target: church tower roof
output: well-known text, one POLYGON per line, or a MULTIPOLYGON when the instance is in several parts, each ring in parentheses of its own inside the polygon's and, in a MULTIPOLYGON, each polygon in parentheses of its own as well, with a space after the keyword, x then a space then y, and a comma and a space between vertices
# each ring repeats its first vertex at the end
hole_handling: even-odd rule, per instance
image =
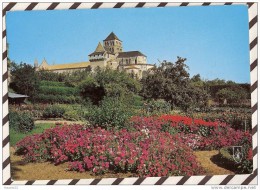
POLYGON ((122 42, 112 31, 104 41, 114 40, 118 40, 122 42))
POLYGON ((97 47, 96 48, 95 52, 104 52, 105 50, 101 43, 99 42, 97 47))
POLYGON ((100 42, 99 42, 94 52, 90 54, 89 55, 89 56, 96 55, 97 54, 106 52, 105 48, 104 48, 100 42))

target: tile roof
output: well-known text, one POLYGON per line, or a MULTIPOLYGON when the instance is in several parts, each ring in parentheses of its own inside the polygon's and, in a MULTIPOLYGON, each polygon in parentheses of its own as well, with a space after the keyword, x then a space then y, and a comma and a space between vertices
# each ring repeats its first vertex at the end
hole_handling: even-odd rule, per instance
POLYGON ((140 69, 138 68, 133 65, 123 68, 126 69, 140 69))
POLYGON ((96 55, 102 53, 102 54, 106 52, 108 50, 104 48, 100 42, 99 41, 98 45, 93 53, 89 54, 89 56, 96 55))
POLYGON ((104 41, 114 40, 118 40, 122 42, 112 31, 109 35, 104 41))
POLYGON ((19 94, 8 92, 8 97, 11 98, 26 98, 30 96, 19 94))
POLYGON ((145 57, 147 56, 143 54, 139 51, 131 51, 127 52, 119 52, 118 58, 125 58, 130 57, 145 56, 145 57))
POLYGON ((94 52, 90 54, 89 55, 89 56, 101 54, 103 55, 105 52, 106 51, 102 52, 94 52))
POLYGON ((99 42, 97 47, 96 48, 95 52, 104 52, 105 50, 101 43, 99 42))
POLYGON ((43 68, 45 69, 48 70, 57 70, 68 69, 72 69, 85 68, 89 66, 90 64, 90 62, 79 62, 77 63, 62 64, 50 65, 47 66, 43 68))

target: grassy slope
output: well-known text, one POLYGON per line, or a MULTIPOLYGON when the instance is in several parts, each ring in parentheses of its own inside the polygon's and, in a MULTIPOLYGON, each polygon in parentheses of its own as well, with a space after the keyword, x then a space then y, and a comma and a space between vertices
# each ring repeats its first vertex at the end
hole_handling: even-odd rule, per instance
POLYGON ((17 132, 11 128, 10 129, 10 142, 11 146, 13 146, 19 141, 25 137, 30 135, 35 134, 41 133, 46 129, 51 128, 49 127, 54 126, 54 124, 48 123, 42 123, 40 124, 36 124, 34 129, 31 131, 27 133, 21 133, 17 132))

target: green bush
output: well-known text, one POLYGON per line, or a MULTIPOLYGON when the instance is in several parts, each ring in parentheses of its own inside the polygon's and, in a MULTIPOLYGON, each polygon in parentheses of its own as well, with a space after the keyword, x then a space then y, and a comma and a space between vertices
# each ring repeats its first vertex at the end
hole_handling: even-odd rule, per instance
POLYGON ((102 127, 108 129, 117 129, 124 128, 128 126, 128 120, 133 114, 133 110, 131 106, 126 103, 122 100, 120 100, 117 98, 113 98, 105 97, 101 102, 99 106, 100 107, 96 106, 92 109, 92 111, 86 114, 86 118, 92 125, 102 127))
POLYGON ((221 157, 221 159, 224 159, 224 161, 226 164, 227 165, 235 171, 233 172, 240 174, 244 174, 251 173, 253 170, 253 164, 252 160, 248 159, 248 154, 249 146, 248 148, 246 144, 245 146, 242 147, 242 158, 241 162, 237 163, 237 161, 236 163, 232 155, 233 153, 232 147, 225 147, 220 149, 219 153, 221 157))
POLYGON ((77 111, 78 110, 68 110, 67 112, 66 110, 63 116, 64 119, 66 120, 73 121, 77 121, 82 120, 80 116, 77 111))
POLYGON ((34 98, 34 102, 49 104, 57 103, 64 104, 70 104, 81 103, 82 101, 81 97, 80 96, 79 89, 75 87, 67 87, 64 82, 42 80, 40 83, 40 85, 39 90, 37 94, 34 98))
POLYGON ((41 80, 47 81, 51 81, 64 82, 64 80, 68 74, 66 73, 58 73, 52 72, 45 70, 41 70, 37 72, 38 78, 41 80))
POLYGON ((44 94, 39 94, 35 97, 35 101, 39 103, 46 103, 44 104, 53 103, 68 104, 81 103, 82 101, 82 100, 80 96, 76 96, 72 95, 68 96, 64 95, 60 95, 44 94))
POLYGON ((34 121, 33 117, 30 113, 26 112, 22 112, 10 111, 9 114, 9 120, 10 128, 12 128, 16 131, 24 133, 26 133, 30 131, 34 128, 34 121))
POLYGON ((133 95, 133 99, 134 99, 133 105, 137 108, 142 108, 142 107, 144 103, 143 97, 142 97, 138 95, 133 95))
POLYGON ((46 118, 62 118, 65 112, 65 110, 62 106, 56 105, 51 105, 47 107, 46 107, 44 111, 43 112, 43 117, 46 118))
POLYGON ((146 114, 149 115, 157 115, 166 114, 170 112, 171 111, 171 107, 170 103, 169 103, 164 100, 160 99, 158 100, 152 100, 147 103, 143 105, 143 108, 146 114))
POLYGON ((65 114, 64 112, 63 118, 66 120, 75 121, 81 121, 85 120, 84 115, 85 117, 85 113, 87 113, 87 112, 90 108, 88 106, 84 105, 85 106, 77 105, 64 105, 62 106, 65 110, 65 114))

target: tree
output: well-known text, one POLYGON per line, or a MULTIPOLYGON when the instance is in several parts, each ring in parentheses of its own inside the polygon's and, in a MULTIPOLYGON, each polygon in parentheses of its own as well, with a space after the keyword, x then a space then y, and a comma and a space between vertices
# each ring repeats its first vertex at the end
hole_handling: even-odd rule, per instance
POLYGON ((60 82, 64 82, 65 79, 68 74, 66 73, 57 73, 42 69, 41 69, 36 72, 37 76, 39 79, 40 80, 53 81, 60 82))
POLYGON ((98 104, 100 100, 101 101, 105 94, 104 88, 101 87, 98 83, 93 76, 88 76, 87 78, 80 83, 79 87, 81 95, 85 100, 91 100, 93 104, 98 104))
POLYGON ((163 99, 169 102, 174 106, 181 108, 186 111, 189 109, 196 107, 203 107, 206 105, 208 97, 206 92, 202 89, 192 85, 190 78, 189 79, 188 67, 185 63, 186 59, 185 58, 177 57, 177 61, 174 63, 163 61, 160 66, 154 69, 152 73, 148 74, 147 77, 142 80, 143 88, 141 92, 142 96, 146 98, 155 99, 163 99))
POLYGON ((80 83, 91 75, 91 69, 89 65, 86 69, 72 72, 73 73, 66 73, 68 74, 64 77, 64 81, 67 86, 73 87, 77 87, 80 83))
POLYGON ((106 96, 107 97, 112 97, 117 98, 121 100, 124 99, 128 99, 128 100, 132 99, 134 94, 140 91, 141 87, 140 82, 130 76, 130 75, 123 71, 113 70, 109 68, 105 68, 107 69, 96 69, 94 73, 92 73, 89 75, 80 83, 79 88, 82 96, 86 99, 90 98, 94 104, 96 104, 106 96))
POLYGON ((201 88, 206 89, 206 87, 205 82, 201 79, 200 74, 196 74, 198 75, 194 75, 191 79, 191 84, 196 87, 200 87, 201 88))
POLYGON ((22 64, 12 64, 11 71, 11 80, 10 87, 16 92, 22 94, 28 95, 32 100, 34 96, 35 96, 39 88, 39 81, 36 73, 35 68, 28 64, 24 63, 22 64))
POLYGON ((246 99, 247 98, 247 94, 246 90, 238 85, 233 85, 233 86, 225 88, 224 88, 220 90, 216 93, 217 98, 223 102, 225 101, 223 100, 227 100, 227 103, 237 103, 242 101, 246 99))

